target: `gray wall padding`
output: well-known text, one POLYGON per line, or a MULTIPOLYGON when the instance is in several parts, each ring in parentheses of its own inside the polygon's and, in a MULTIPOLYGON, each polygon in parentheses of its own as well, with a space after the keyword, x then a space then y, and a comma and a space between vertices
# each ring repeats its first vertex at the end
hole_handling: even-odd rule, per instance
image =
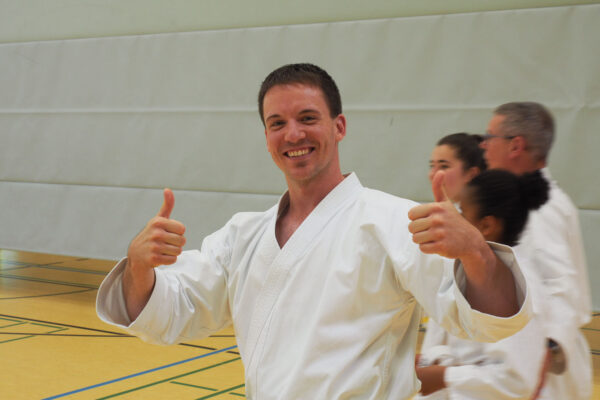
MULTIPOLYGON (((456 131, 483 132, 494 107, 511 100, 534 100, 546 104, 555 114, 559 134, 550 161, 552 173, 580 209, 593 288, 600 282, 596 261, 600 256, 600 192, 596 167, 600 144, 600 5, 581 6, 244 29, 59 41, 0 44, 0 222, 0 248, 16 249, 113 259, 124 255, 130 239, 161 206, 163 186, 176 189, 175 217, 188 225, 188 246, 198 246, 203 236, 222 225, 236 210, 263 210, 275 203, 286 183, 266 152, 263 129, 256 111, 256 92, 266 73, 285 63, 304 61, 318 63, 332 74, 341 89, 349 132, 341 146, 343 171, 356 171, 365 185, 421 201, 432 200, 427 179, 428 156, 437 138, 456 131)), ((600 298, 595 294, 595 309, 600 309, 600 298)))

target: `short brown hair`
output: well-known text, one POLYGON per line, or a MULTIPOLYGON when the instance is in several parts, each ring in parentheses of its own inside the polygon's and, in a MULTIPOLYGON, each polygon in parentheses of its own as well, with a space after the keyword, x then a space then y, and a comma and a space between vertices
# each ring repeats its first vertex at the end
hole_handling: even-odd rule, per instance
POLYGON ((323 93, 326 102, 328 106, 331 118, 335 117, 342 113, 341 97, 337 85, 331 76, 323 69, 315 65, 307 63, 297 63, 295 64, 288 64, 278 68, 269 74, 262 83, 258 95, 258 107, 261 120, 264 126, 263 106, 264 98, 267 92, 273 87, 278 85, 295 84, 302 84, 319 88, 323 93))

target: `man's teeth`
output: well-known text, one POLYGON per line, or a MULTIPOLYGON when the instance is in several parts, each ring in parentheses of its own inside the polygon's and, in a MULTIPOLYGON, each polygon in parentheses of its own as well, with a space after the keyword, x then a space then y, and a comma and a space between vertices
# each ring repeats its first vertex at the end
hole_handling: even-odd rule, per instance
POLYGON ((288 156, 292 157, 296 157, 304 155, 309 153, 309 149, 301 149, 303 150, 290 151, 288 152, 288 156))

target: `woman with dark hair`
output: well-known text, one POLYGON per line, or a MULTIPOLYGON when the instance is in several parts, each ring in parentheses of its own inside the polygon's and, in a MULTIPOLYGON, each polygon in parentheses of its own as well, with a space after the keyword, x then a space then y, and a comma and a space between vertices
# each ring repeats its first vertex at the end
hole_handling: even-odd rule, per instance
MULTIPOLYGON (((422 384, 421 392, 415 399, 530 399, 535 393, 539 377, 538 372, 546 354, 545 346, 546 342, 538 317, 534 317, 523 330, 512 336, 496 343, 481 343, 457 338, 449 334, 432 321, 429 322, 421 353, 417 358, 417 375, 422 384)), ((548 200, 549 185, 539 172, 518 176, 504 170, 487 170, 478 175, 465 185, 460 194, 462 214, 474 226, 478 228, 486 240, 509 246, 516 245, 526 223, 529 212, 538 208, 548 200)), ((531 286, 530 297, 536 289, 531 286)), ((449 267, 447 273, 453 273, 449 267)))
POLYGON ((457 203, 460 201, 460 193, 464 185, 481 172, 486 169, 486 163, 483 156, 484 150, 479 146, 483 139, 480 135, 464 133, 455 133, 446 136, 440 139, 432 151, 429 162, 429 177, 430 182, 437 171, 441 170, 445 171, 445 188, 448 196, 452 202, 457 203))

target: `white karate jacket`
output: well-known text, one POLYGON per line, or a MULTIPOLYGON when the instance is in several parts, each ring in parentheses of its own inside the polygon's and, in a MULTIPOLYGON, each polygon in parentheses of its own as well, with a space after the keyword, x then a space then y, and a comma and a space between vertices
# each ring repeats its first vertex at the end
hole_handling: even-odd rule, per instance
MULTIPOLYGON (((409 399, 421 385, 414 373, 414 358, 421 306, 445 328, 459 336, 469 335, 481 340, 494 341, 510 335, 524 327, 532 313, 524 279, 509 247, 498 247, 496 252, 512 270, 516 281, 521 310, 512 318, 498 318, 472 310, 452 279, 444 279, 442 258, 421 253, 408 232, 408 212, 416 203, 364 187, 352 173, 324 198, 281 249, 274 237, 278 206, 265 212, 236 214, 224 227, 204 240, 200 251, 187 251, 180 255, 176 264, 157 268, 155 287, 147 305, 135 321, 128 320, 121 289, 122 260, 100 286, 97 302, 97 313, 104 321, 120 326, 150 342, 167 344, 205 337, 233 323, 246 375, 246 396, 251 399, 409 399)), ((464 274, 460 268, 455 276, 460 287, 464 282, 464 274)), ((288 200, 285 194, 280 201, 280 209, 288 200)))
POLYGON ((548 169, 544 167, 541 171, 550 184, 549 200, 539 210, 532 212, 519 245, 515 248, 515 252, 526 261, 524 265, 543 291, 543 296, 533 301, 537 313, 542 313, 545 324, 546 335, 560 344, 567 358, 567 370, 561 375, 550 374, 540 399, 571 400, 590 399, 592 394, 592 364, 589 346, 580 328, 591 320, 591 304, 590 287, 577 210, 566 193, 561 190, 551 176, 548 169))
POLYGON ((560 343, 567 358, 567 371, 561 375, 549 374, 539 400, 582 400, 592 398, 592 370, 589 346, 579 328, 590 320, 591 310, 588 278, 577 212, 567 195, 554 182, 546 168, 542 172, 550 185, 549 201, 540 209, 531 214, 520 244, 515 250, 528 277, 530 292, 534 306, 535 316, 526 328, 511 337, 493 344, 485 344, 456 338, 448 334, 433 321, 429 321, 422 349, 423 366, 436 362, 450 367, 446 369, 445 380, 447 388, 428 396, 417 396, 417 399, 429 400, 456 399, 529 399, 532 390, 536 387, 543 356, 540 352, 540 344, 545 343, 545 338, 550 337, 560 343))
MULTIPOLYGON (((544 333, 543 324, 539 316, 535 315, 526 327, 512 336, 494 343, 484 343, 461 339, 449 334, 433 320, 428 320, 426 333, 421 348, 420 367, 436 364, 446 366, 444 378, 446 388, 427 396, 417 395, 414 400, 529 400, 537 387, 539 378, 539 372, 546 353, 546 337, 544 333)), ((534 298, 536 291, 529 284, 530 293, 534 298)))

